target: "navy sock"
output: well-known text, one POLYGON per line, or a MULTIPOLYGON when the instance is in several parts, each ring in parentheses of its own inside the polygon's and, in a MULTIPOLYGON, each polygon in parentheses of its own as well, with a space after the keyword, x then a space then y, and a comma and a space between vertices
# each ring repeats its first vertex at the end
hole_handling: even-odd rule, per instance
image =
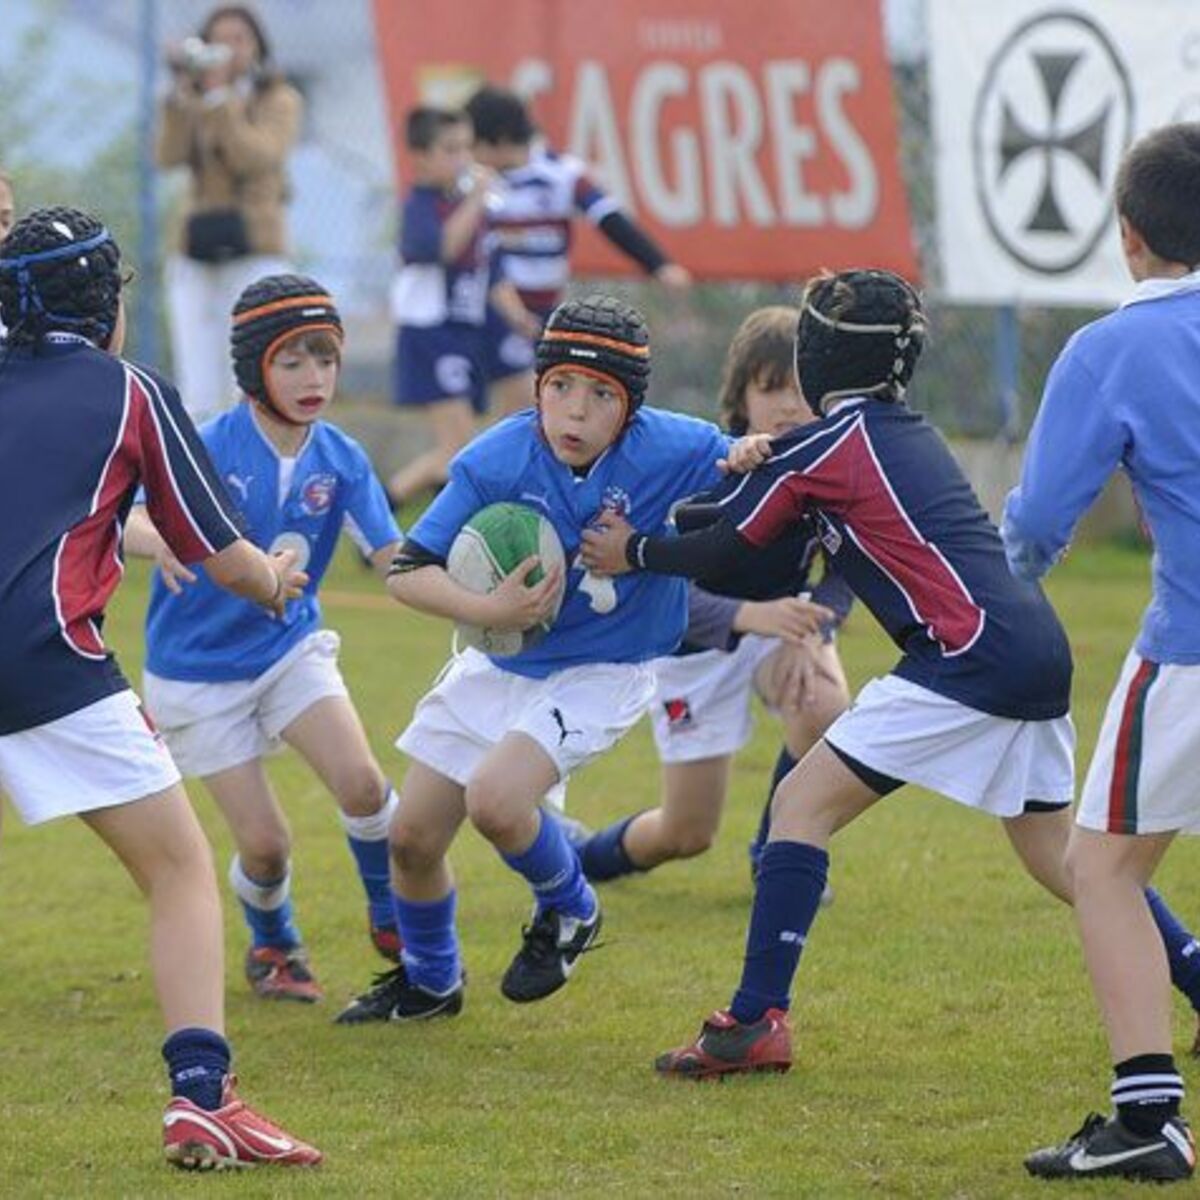
POLYGON ((586 878, 592 881, 606 881, 644 870, 633 863, 624 847, 623 840, 626 830, 639 813, 620 820, 592 835, 579 849, 579 855, 586 878))
POLYGON ((1145 892, 1147 902, 1164 943, 1170 968, 1171 979, 1176 988, 1185 994, 1194 1009, 1200 1012, 1200 942, 1178 921, 1156 889, 1146 887, 1145 892))
POLYGON ((767 842, 770 829, 772 801, 776 790, 781 782, 797 764, 797 761, 791 754, 785 744, 780 750, 774 769, 773 774, 757 832, 751 846, 751 858, 757 863, 767 842))
POLYGON ((456 892, 453 887, 445 897, 431 902, 408 901, 394 892, 390 893, 394 919, 403 941, 402 959, 408 979, 413 983, 437 995, 444 995, 459 985, 462 975, 455 924, 456 892))
POLYGON ((224 1037, 214 1031, 204 1028, 193 1027, 179 1030, 169 1036, 163 1044, 162 1055, 167 1064, 172 1095, 190 1100, 200 1108, 211 1111, 220 1108, 224 1081, 230 1070, 231 1056, 230 1047, 224 1037))
POLYGON ((596 908, 596 898, 584 875, 578 854, 570 844, 559 822, 538 809, 539 830, 532 845, 520 853, 501 855, 505 862, 527 880, 533 890, 538 912, 551 909, 570 917, 590 919, 596 908))
POLYGON ((1178 1114, 1184 1092, 1182 1079, 1170 1054, 1142 1054, 1115 1064, 1112 1098, 1119 1117, 1126 1127, 1141 1137, 1151 1137, 1160 1132, 1167 1120, 1178 1114))
POLYGON ((827 852, 812 845, 788 841, 769 841, 761 856, 741 982, 728 1011, 743 1024, 757 1022, 769 1008, 788 1009, 791 984, 807 935, 816 915, 827 878, 829 859, 827 852))

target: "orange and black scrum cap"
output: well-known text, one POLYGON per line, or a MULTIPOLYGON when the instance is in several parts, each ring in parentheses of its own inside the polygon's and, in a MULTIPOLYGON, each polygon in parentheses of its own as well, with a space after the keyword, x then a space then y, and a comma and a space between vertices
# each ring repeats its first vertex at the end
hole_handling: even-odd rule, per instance
POLYGON ((553 311, 537 344, 535 365, 538 382, 555 367, 573 369, 611 379, 627 397, 627 421, 631 418, 645 398, 650 372, 649 335, 645 320, 637 309, 615 298, 595 295, 562 303, 553 311))
POLYGON ((235 376, 242 391, 255 400, 268 401, 265 379, 265 366, 282 343, 299 332, 328 331, 341 343, 344 327, 331 295, 315 280, 301 275, 281 274, 267 276, 252 283, 241 293, 233 309, 231 343, 235 376))

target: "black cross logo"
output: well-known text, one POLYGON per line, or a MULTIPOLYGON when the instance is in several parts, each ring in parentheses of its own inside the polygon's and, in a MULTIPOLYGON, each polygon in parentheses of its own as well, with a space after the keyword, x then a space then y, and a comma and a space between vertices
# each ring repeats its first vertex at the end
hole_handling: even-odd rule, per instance
POLYGON ((1050 114, 1050 128, 1042 134, 1033 133, 1019 120, 1007 98, 1003 103, 1003 120, 1000 145, 1000 168, 997 178, 1002 181, 1010 167, 1027 153, 1040 152, 1043 164, 1043 178, 1038 200, 1024 228, 1029 232, 1070 233, 1072 228, 1061 210, 1055 190, 1056 159, 1059 152, 1071 153, 1089 171, 1099 187, 1103 185, 1105 135, 1111 114, 1112 100, 1106 100, 1098 115, 1073 131, 1065 132, 1059 129, 1060 106, 1067 81, 1084 56, 1073 53, 1035 53, 1033 57, 1036 70, 1045 94, 1050 114))

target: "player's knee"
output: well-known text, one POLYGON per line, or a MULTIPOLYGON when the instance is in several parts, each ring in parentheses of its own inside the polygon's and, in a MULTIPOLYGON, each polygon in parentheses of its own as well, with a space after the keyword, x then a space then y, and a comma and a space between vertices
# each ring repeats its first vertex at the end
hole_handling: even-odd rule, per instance
POLYGON ((464 799, 468 817, 477 830, 490 841, 506 840, 519 830, 524 811, 507 788, 500 781, 485 777, 476 777, 467 783, 464 799))
POLYGON ((269 880, 281 878, 288 870, 291 847, 290 837, 286 828, 273 825, 265 825, 239 837, 238 853, 245 871, 250 878, 258 880, 269 880))
POLYGON ((434 865, 442 856, 442 848, 431 830, 401 818, 393 820, 388 835, 388 848, 392 865, 399 871, 422 871, 434 865))
POLYGON ((385 805, 387 794, 387 783, 378 765, 369 759, 361 763, 352 765, 343 770, 334 785, 335 798, 342 811, 351 817, 362 817, 374 815, 385 805))

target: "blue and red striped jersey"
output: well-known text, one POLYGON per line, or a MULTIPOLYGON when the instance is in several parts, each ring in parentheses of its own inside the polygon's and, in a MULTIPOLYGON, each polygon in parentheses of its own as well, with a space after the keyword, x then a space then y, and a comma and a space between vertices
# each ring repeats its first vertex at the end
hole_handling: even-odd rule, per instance
POLYGON ((902 403, 861 399, 841 404, 834 413, 772 442, 772 457, 755 471, 726 484, 721 507, 744 538, 758 546, 768 544, 808 513, 816 519, 820 538, 834 566, 904 654, 894 673, 983 712, 1018 720, 1047 719, 1068 712, 1072 662, 1065 633, 1040 587, 1013 578, 999 537, 942 437, 923 418, 902 403))
POLYGON ((0 443, 0 623, 0 735, 53 721, 128 686, 101 636, 105 606, 122 577, 122 528, 139 485, 145 488, 150 516, 178 558, 194 564, 226 547, 240 536, 239 520, 174 389, 157 375, 106 353, 74 334, 52 334, 35 348, 14 347, 0 355, 0 408, 4 431, 0 443))

